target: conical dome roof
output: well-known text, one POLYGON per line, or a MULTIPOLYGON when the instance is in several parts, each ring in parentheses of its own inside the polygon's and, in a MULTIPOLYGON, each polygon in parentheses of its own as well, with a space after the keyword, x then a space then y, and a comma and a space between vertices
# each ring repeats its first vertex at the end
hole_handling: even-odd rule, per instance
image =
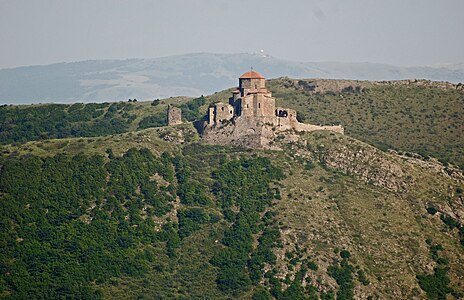
POLYGON ((259 73, 255 71, 248 71, 239 77, 239 79, 264 79, 266 78, 259 73))

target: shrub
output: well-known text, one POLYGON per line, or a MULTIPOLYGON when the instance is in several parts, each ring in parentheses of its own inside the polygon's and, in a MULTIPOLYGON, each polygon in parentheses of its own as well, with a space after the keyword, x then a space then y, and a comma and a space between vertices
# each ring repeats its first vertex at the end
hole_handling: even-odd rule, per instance
POLYGON ((434 206, 430 206, 426 208, 426 209, 429 214, 434 215, 438 212, 437 208, 433 207, 434 206))
POLYGON ((449 228, 450 229, 458 228, 459 224, 455 219, 450 216, 446 215, 441 215, 441 219, 449 228))
POLYGON ((341 252, 340 250, 340 255, 343 259, 347 259, 350 258, 351 254, 350 253, 348 250, 342 250, 341 252))
POLYGON ((309 269, 316 271, 318 268, 317 264, 315 262, 311 261, 309 261, 307 265, 309 269))

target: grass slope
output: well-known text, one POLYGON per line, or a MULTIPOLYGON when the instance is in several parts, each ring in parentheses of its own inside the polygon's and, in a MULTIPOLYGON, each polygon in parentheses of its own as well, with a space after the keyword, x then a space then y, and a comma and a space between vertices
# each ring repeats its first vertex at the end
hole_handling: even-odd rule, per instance
POLYGON ((306 122, 316 124, 343 124, 346 134, 382 149, 394 149, 419 153, 425 156, 432 156, 446 162, 450 162, 464 167, 464 93, 457 90, 440 88, 439 84, 426 86, 399 84, 383 84, 377 85, 370 82, 358 82, 354 81, 344 85, 353 87, 344 91, 331 90, 330 86, 342 81, 316 80, 294 80, 285 78, 268 81, 268 87, 276 98, 279 105, 296 109, 298 113, 305 116, 306 122), (313 85, 329 86, 325 93, 314 93, 307 88, 313 85), (353 89, 358 86, 365 90, 358 92, 353 89))

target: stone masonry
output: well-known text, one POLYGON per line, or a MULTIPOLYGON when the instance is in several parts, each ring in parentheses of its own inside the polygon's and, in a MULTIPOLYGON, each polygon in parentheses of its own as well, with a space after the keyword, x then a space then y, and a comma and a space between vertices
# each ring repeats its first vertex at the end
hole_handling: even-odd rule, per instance
POLYGON ((170 125, 175 125, 180 124, 182 123, 181 114, 181 109, 173 106, 169 105, 167 111, 167 124, 170 125))
POLYGON ((306 132, 320 130, 329 130, 343 135, 344 129, 341 125, 327 126, 320 126, 298 122, 296 111, 288 108, 276 107, 275 100, 271 92, 266 89, 265 82, 265 78, 257 72, 253 71, 249 71, 240 76, 239 81, 239 87, 234 91, 229 99, 229 103, 218 102, 209 107, 207 118, 202 127, 202 140, 207 143, 216 144, 232 144, 253 147, 267 147, 274 138, 278 132, 289 130, 300 132, 306 132))

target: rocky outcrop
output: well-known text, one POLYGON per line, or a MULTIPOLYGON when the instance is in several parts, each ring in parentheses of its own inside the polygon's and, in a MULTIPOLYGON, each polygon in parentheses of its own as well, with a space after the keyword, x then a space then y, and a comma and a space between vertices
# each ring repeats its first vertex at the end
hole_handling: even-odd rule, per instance
POLYGON ((385 154, 373 147, 368 146, 362 147, 355 144, 340 144, 325 148, 323 144, 318 147, 320 161, 328 168, 340 171, 346 174, 352 175, 366 182, 374 185, 383 187, 389 190, 397 192, 406 191, 408 183, 412 181, 411 177, 407 176, 400 166, 394 162, 393 158, 389 159, 385 154))

